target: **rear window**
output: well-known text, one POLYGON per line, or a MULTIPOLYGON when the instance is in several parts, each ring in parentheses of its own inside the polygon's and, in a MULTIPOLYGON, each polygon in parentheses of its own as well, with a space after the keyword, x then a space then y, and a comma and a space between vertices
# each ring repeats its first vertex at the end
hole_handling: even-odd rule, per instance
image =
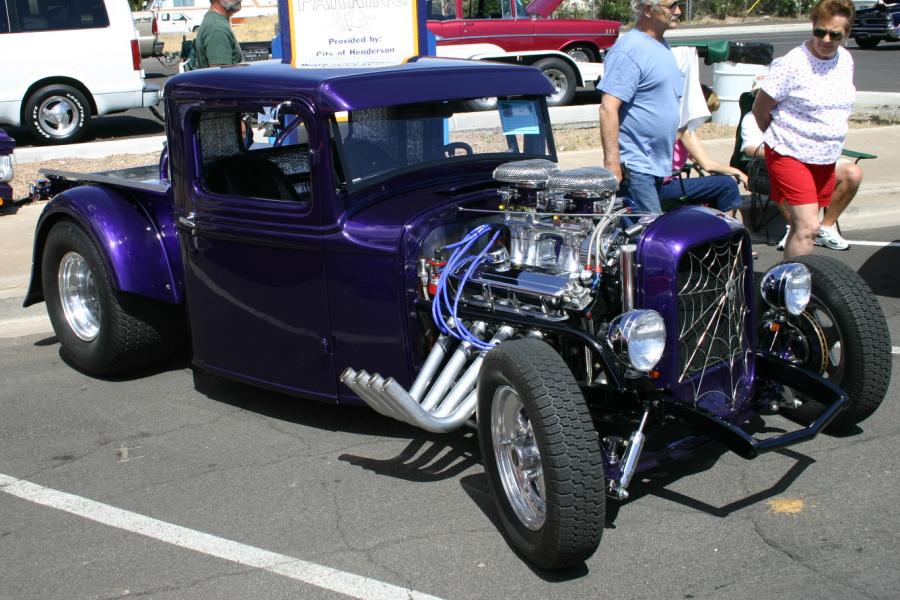
POLYGON ((12 31, 29 32, 97 28, 109 27, 109 19, 103 0, 7 0, 8 16, 12 31))

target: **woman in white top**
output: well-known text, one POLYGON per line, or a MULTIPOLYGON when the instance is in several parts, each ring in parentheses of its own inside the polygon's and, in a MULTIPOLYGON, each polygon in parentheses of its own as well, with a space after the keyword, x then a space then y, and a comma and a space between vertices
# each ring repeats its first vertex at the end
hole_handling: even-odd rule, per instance
POLYGON ((835 183, 835 164, 841 153, 855 94, 852 56, 840 44, 849 34, 854 15, 852 0, 820 0, 812 10, 813 36, 799 47, 773 62, 754 103, 753 114, 760 128, 764 133, 766 166, 770 175, 772 199, 787 205, 791 229, 784 247, 785 258, 811 253, 820 227, 818 211, 830 203, 835 183))
MULTIPOLYGON (((863 180, 863 171, 859 165, 841 156, 837 161, 835 169, 835 186, 828 209, 822 216, 815 245, 835 250, 848 250, 851 246, 841 235, 836 226, 837 220, 855 196, 863 180)), ((764 136, 752 115, 747 114, 740 123, 742 143, 741 151, 748 157, 764 157, 764 136)), ((783 250, 791 229, 788 224, 784 235, 776 245, 777 250, 783 250)), ((789 222, 790 216, 786 207, 782 202, 777 205, 785 220, 789 222)))

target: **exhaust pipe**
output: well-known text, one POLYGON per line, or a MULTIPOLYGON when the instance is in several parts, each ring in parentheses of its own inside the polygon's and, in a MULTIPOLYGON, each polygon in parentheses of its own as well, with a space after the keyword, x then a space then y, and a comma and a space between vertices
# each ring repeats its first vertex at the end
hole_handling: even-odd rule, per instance
MULTIPOLYGON (((340 380, 377 412, 432 432, 443 433, 457 429, 474 414, 477 406, 477 382, 486 351, 476 351, 470 342, 461 342, 441 369, 441 365, 456 341, 449 336, 441 336, 434 345, 409 392, 393 378, 384 379, 380 374, 369 375, 365 370, 357 372, 349 367, 342 372, 340 380)), ((515 329, 509 326, 501 326, 490 339, 493 346, 515 335, 515 329)), ((469 330, 482 340, 488 326, 483 322, 475 322, 469 330)))
POLYGON ((456 340, 446 335, 441 335, 432 348, 420 372, 409 391, 410 395, 417 401, 421 401, 423 395, 428 387, 431 383, 438 369, 452 346, 456 340))
MULTIPOLYGON (((470 358, 473 346, 468 342, 463 342, 453 354, 445 367, 421 403, 422 408, 428 411, 432 410, 446 394, 470 358)), ((485 334, 486 326, 485 322, 476 322, 473 326, 471 332, 480 339, 485 334)))
MULTIPOLYGON (((433 412, 435 417, 447 417, 465 400, 467 396, 475 387, 486 352, 480 352, 450 392, 433 412)), ((490 341, 491 345, 496 345, 512 336, 514 332, 513 327, 503 326, 498 330, 490 341)))

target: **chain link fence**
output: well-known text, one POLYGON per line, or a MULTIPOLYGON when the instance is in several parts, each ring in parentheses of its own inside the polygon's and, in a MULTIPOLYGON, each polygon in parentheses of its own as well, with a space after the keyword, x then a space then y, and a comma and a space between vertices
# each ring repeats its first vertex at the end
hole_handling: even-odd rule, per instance
MULTIPOLYGON (((764 16, 790 18, 801 17, 807 15, 815 3, 811 0, 683 0, 682 5, 683 19, 687 21, 725 19, 732 17, 759 17, 764 16)), ((565 0, 553 14, 558 18, 586 18, 609 19, 630 23, 633 19, 630 0, 565 0)))

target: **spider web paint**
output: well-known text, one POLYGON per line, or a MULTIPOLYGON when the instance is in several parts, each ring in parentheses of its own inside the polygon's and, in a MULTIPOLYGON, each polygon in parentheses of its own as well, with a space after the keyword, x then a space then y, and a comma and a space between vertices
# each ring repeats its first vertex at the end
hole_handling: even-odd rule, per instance
POLYGON ((745 279, 750 272, 743 260, 745 239, 739 235, 730 239, 720 240, 692 248, 681 260, 678 275, 678 352, 679 370, 678 383, 693 382, 695 405, 702 395, 704 377, 709 369, 721 363, 727 364, 730 375, 730 397, 733 408, 739 386, 740 376, 747 371, 750 349, 745 324, 748 307, 745 291, 745 279))

